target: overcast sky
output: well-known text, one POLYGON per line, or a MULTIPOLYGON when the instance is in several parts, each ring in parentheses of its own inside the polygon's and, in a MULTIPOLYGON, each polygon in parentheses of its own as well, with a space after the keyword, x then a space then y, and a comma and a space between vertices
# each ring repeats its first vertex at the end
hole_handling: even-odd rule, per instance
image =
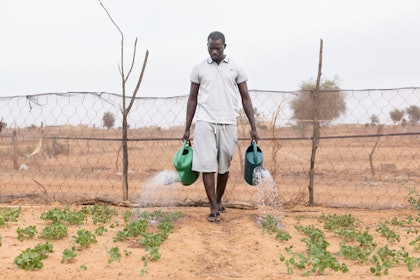
MULTIPOLYGON (((207 58, 206 38, 211 31, 218 30, 225 34, 227 46, 225 53, 243 67, 249 77, 248 85, 250 89, 287 91, 298 89, 301 82, 316 78, 318 66, 320 39, 324 41, 323 58, 323 77, 331 79, 337 76, 342 89, 390 88, 420 86, 420 0, 259 0, 215 0, 211 1, 193 0, 102 0, 104 4, 125 35, 125 71, 129 69, 135 37, 138 37, 137 62, 127 90, 130 95, 137 79, 146 49, 150 52, 148 64, 139 95, 150 97, 171 96, 188 94, 190 73, 194 65, 207 58)), ((25 95, 52 92, 87 91, 121 93, 121 80, 118 69, 120 58, 120 35, 97 0, 0 0, 0 96, 25 95)))

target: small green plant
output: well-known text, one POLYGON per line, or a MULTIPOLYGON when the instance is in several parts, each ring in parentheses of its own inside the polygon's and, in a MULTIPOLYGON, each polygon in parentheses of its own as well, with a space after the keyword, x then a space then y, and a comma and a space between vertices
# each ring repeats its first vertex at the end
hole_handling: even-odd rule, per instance
POLYGON ((356 225, 356 223, 360 223, 360 221, 356 218, 351 215, 351 214, 339 216, 335 214, 333 215, 329 215, 325 216, 323 212, 322 214, 318 221, 322 223, 323 221, 324 225, 324 228, 330 230, 334 230, 342 228, 353 229, 356 225))
POLYGON ((53 252, 53 245, 48 243, 38 245, 32 249, 33 248, 28 248, 25 250, 18 256, 14 259, 14 263, 20 268, 26 270, 32 270, 41 269, 43 266, 42 260, 46 259, 48 254, 52 252, 53 252))
POLYGON ((75 243, 80 245, 83 248, 87 248, 92 244, 97 242, 96 236, 89 230, 81 229, 80 228, 77 232, 77 236, 73 236, 74 240, 75 243))
POLYGON ((29 239, 34 237, 37 232, 36 227, 37 226, 29 226, 25 228, 20 229, 22 228, 18 227, 17 229, 18 239, 21 243, 22 242, 26 239, 29 239))
POLYGON ((306 216, 302 214, 298 215, 294 218, 298 221, 300 221, 306 218, 306 216))
POLYGON ((67 227, 63 224, 60 222, 56 222, 46 226, 42 231, 40 237, 44 239, 51 240, 58 240, 63 238, 67 236, 67 227))
POLYGON ((270 235, 275 233, 275 238, 280 241, 287 241, 291 239, 291 235, 281 229, 281 225, 279 221, 272 215, 268 215, 261 218, 261 226, 263 230, 264 231, 269 232, 270 235))
POLYGON ((77 255, 75 246, 72 246, 71 250, 69 249, 64 249, 62 256, 61 263, 65 263, 65 262, 69 263, 73 262, 75 258, 77 255))
POLYGON ((377 232, 381 234, 381 236, 386 238, 388 241, 393 242, 398 242, 400 241, 400 237, 396 232, 391 229, 385 224, 380 224, 376 229, 377 232))
POLYGON ((123 219, 125 223, 128 223, 132 217, 133 213, 129 210, 126 210, 123 215, 123 219))
POLYGON ((120 261, 121 257, 121 253, 120 252, 119 247, 112 247, 110 250, 106 249, 107 253, 110 257, 109 256, 108 263, 110 264, 115 261, 121 262, 120 261))
POLYGON ((420 196, 416 191, 416 190, 412 188, 406 187, 406 189, 410 191, 409 192, 408 202, 411 207, 412 208, 416 210, 420 210, 420 196))
POLYGON ((420 251, 420 236, 418 236, 408 244, 411 246, 414 246, 414 250, 416 251, 420 251))
POLYGON ((368 261, 368 258, 370 254, 370 252, 365 250, 359 246, 357 245, 352 246, 348 246, 340 242, 340 246, 339 255, 343 256, 344 258, 359 262, 360 263, 364 263, 368 261))
POLYGON ((21 207, 17 208, 19 209, 14 209, 7 207, 3 208, 0 208, 0 227, 4 226, 8 224, 8 222, 17 222, 17 221, 19 217, 22 212, 21 207))
POLYGON ((88 212, 88 213, 92 215, 92 222, 95 224, 99 223, 103 223, 104 224, 109 222, 112 218, 113 217, 118 215, 118 211, 115 209, 113 209, 108 206, 104 206, 94 205, 89 209, 85 208, 84 210, 88 212))
POLYGON ((83 265, 80 265, 80 269, 83 271, 87 270, 87 266, 85 264, 81 264, 83 265))
POLYGON ((41 219, 44 220, 49 220, 53 223, 64 223, 66 222, 73 225, 79 225, 83 223, 87 218, 86 212, 82 210, 78 211, 71 211, 69 207, 70 206, 65 206, 63 210, 56 208, 53 209, 41 214, 41 219))
POLYGON ((95 230, 95 234, 98 236, 101 236, 108 231, 104 226, 100 226, 95 230))
POLYGON ((345 263, 340 264, 337 260, 331 253, 326 250, 329 244, 326 240, 323 232, 312 225, 308 226, 296 225, 295 228, 302 233, 309 236, 301 240, 306 244, 306 250, 307 256, 293 253, 292 247, 285 248, 286 252, 292 256, 288 259, 282 255, 280 256, 280 260, 285 262, 289 274, 293 274, 294 268, 301 270, 307 268, 303 275, 307 276, 313 274, 322 274, 328 267, 334 271, 340 271, 344 273, 348 272, 348 268, 345 263))
POLYGON ((139 236, 146 231, 147 225, 147 221, 143 220, 138 220, 134 221, 130 222, 132 223, 127 224, 123 230, 117 231, 116 236, 113 238, 114 242, 121 241, 134 237, 139 236))

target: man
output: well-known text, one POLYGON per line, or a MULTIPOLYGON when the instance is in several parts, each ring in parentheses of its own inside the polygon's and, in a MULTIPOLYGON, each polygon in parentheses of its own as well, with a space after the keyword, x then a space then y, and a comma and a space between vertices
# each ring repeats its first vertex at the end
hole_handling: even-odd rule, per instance
POLYGON ((237 104, 240 96, 242 105, 251 127, 250 135, 253 142, 258 140, 253 109, 247 86, 247 76, 239 66, 224 54, 226 46, 224 35, 220 32, 216 31, 209 34, 207 41, 208 50, 210 57, 196 66, 191 73, 191 83, 186 115, 186 125, 183 140, 190 140, 190 129, 194 115, 196 121, 194 132, 193 159, 192 170, 202 173, 203 180, 211 211, 207 221, 214 222, 220 221, 220 212, 225 212, 222 201, 228 179, 230 165, 237 143, 237 135, 236 112, 237 104), (215 177, 216 171, 218 173, 216 182, 215 177))

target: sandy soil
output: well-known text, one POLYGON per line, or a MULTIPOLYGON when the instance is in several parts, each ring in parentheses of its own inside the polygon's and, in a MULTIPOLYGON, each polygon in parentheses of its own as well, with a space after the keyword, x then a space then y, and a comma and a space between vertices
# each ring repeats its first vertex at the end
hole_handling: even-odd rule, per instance
MULTIPOLYGON (((209 223, 206 219, 209 211, 207 207, 149 208, 129 209, 133 211, 149 211, 160 210, 164 212, 182 212, 182 219, 175 223, 174 231, 162 245, 159 251, 161 255, 160 260, 147 263, 147 273, 142 276, 138 275, 144 267, 142 258, 146 253, 135 240, 114 243, 112 239, 117 231, 124 227, 123 214, 128 208, 116 207, 119 213, 118 218, 105 226, 109 231, 102 236, 97 236, 98 243, 79 252, 73 263, 60 263, 64 248, 70 248, 73 238, 79 228, 78 226, 68 226, 68 236, 62 240, 52 241, 55 250, 43 261, 44 267, 37 271, 26 271, 17 267, 13 261, 24 249, 46 242, 38 237, 18 242, 16 229, 33 225, 37 226, 38 234, 47 223, 39 218, 41 214, 55 207, 64 207, 54 203, 52 205, 22 205, 22 213, 17 222, 9 222, 7 226, 0 228, 2 243, 0 250, 0 279, 219 279, 377 279, 369 271, 370 264, 359 264, 338 256, 339 244, 343 240, 326 229, 317 221, 321 215, 335 214, 339 215, 350 214, 360 219, 362 228, 368 227, 379 247, 387 245, 397 250, 405 247, 411 256, 420 257, 408 243, 416 238, 416 233, 407 233, 407 227, 391 227, 402 236, 400 242, 391 243, 374 230, 378 225, 395 217, 405 221, 410 215, 416 218, 417 214, 414 210, 390 210, 370 211, 354 209, 339 209, 315 207, 296 207, 272 212, 268 208, 249 210, 228 208, 219 223, 209 223), (293 275, 288 275, 285 263, 280 261, 280 254, 287 255, 283 249, 292 245, 295 253, 305 253, 306 246, 300 241, 304 236, 295 229, 296 224, 313 225, 324 232, 329 243, 328 251, 332 252, 339 261, 347 264, 349 272, 345 274, 327 269, 323 275, 304 277, 302 271, 295 270, 293 275), (259 217, 266 214, 273 214, 281 219, 283 229, 293 237, 285 243, 276 240, 273 235, 263 232, 258 222, 259 217), (105 249, 118 246, 121 252, 125 250, 131 254, 121 256, 121 261, 108 263, 109 256, 105 249), (116 225, 113 229, 110 224, 116 225)), ((420 279, 420 267, 416 267, 413 272, 409 272, 402 264, 391 268, 388 276, 381 276, 380 279, 420 279)), ((93 230, 98 227, 89 220, 81 228, 93 230)), ((20 205, 3 204, 0 207, 20 207, 20 205)), ((420 229, 420 223, 414 222, 412 228, 420 229)), ((73 211, 82 206, 72 206, 73 211)))

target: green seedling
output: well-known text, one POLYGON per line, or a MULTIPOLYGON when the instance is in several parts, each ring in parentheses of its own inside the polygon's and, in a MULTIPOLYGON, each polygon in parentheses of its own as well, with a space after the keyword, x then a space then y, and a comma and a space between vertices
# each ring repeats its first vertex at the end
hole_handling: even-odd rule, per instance
POLYGON ((73 236, 74 240, 75 243, 80 245, 83 248, 87 248, 92 244, 97 242, 96 236, 89 230, 81 229, 80 228, 77 232, 77 236, 73 236))
POLYGON ((118 211, 116 209, 112 209, 108 206, 104 206, 94 205, 89 209, 85 208, 84 210, 88 213, 92 215, 92 222, 95 224, 100 223, 104 224, 109 222, 113 217, 118 215, 118 211))
POLYGON ((64 223, 66 222, 73 225, 79 225, 83 223, 87 218, 86 214, 83 210, 79 211, 70 211, 70 210, 69 206, 66 206, 63 210, 56 208, 53 209, 41 214, 41 219, 44 220, 49 220, 53 223, 57 223, 59 222, 64 223))
POLYGON ((281 225, 279 221, 272 215, 268 215, 261 218, 261 226, 263 230, 264 231, 269 232, 270 235, 275 233, 275 238, 280 241, 287 241, 291 239, 291 236, 286 232, 281 229, 281 225))
POLYGON ((323 232, 312 225, 306 226, 296 225, 295 228, 302 233, 308 236, 301 240, 306 244, 306 250, 307 256, 293 253, 292 246, 284 249, 291 257, 287 260, 282 254, 280 260, 285 262, 289 274, 293 274, 294 267, 300 270, 306 269, 303 274, 306 276, 313 274, 322 274, 328 267, 334 271, 340 271, 344 273, 348 272, 348 268, 345 263, 340 264, 337 260, 331 253, 326 250, 329 244, 326 240, 323 232))
POLYGON ((0 227, 5 226, 9 223, 7 222, 17 222, 17 221, 22 211, 20 206, 18 209, 14 209, 6 207, 4 208, 0 208, 0 227))
POLYGON ((143 220, 137 220, 127 224, 123 230, 117 231, 116 235, 113 239, 114 242, 121 241, 131 238, 139 236, 146 231, 147 225, 147 221, 143 220))
POLYGON ((103 226, 99 226, 95 231, 95 233, 97 236, 101 236, 105 233, 109 231, 103 226))
POLYGON ((40 237, 44 239, 51 240, 58 240, 63 238, 67 236, 67 227, 63 224, 59 222, 55 222, 57 223, 54 223, 45 227, 42 231, 40 237))
POLYGON ((123 219, 125 223, 128 223, 132 217, 133 215, 133 214, 130 210, 126 210, 123 215, 123 219))
POLYGON ((19 226, 17 229, 18 239, 21 243, 22 242, 26 239, 29 239, 34 237, 37 232, 36 227, 37 226, 31 226, 21 229, 19 226))
POLYGON ((75 258, 77 255, 75 246, 72 246, 71 250, 67 249, 64 249, 62 256, 61 263, 65 263, 65 262, 69 263, 73 262, 75 258))
POLYGON ((350 229, 355 228, 357 222, 358 225, 361 222, 356 218, 351 215, 351 214, 339 216, 335 214, 333 215, 329 215, 325 216, 322 212, 322 214, 318 221, 322 223, 324 223, 324 228, 328 230, 334 230, 342 228, 345 228, 350 229))
POLYGON ((420 196, 416 191, 416 190, 412 188, 406 187, 407 190, 409 190, 409 196, 407 200, 409 204, 411 207, 412 208, 416 210, 420 210, 420 196))
POLYGON ((20 268, 26 270, 32 270, 41 269, 43 266, 42 260, 46 259, 48 254, 53 252, 53 245, 48 243, 37 245, 34 249, 28 248, 25 250, 18 256, 14 259, 14 263, 20 268))
POLYGON ((109 265, 110 264, 115 261, 120 262, 121 257, 121 253, 120 252, 119 247, 112 247, 110 250, 106 249, 107 253, 110 257, 108 260, 109 265))
POLYGON ((386 238, 388 241, 393 242, 399 242, 400 240, 400 236, 397 234, 386 225, 384 224, 380 224, 376 229, 377 232, 381 234, 381 236, 386 238))

